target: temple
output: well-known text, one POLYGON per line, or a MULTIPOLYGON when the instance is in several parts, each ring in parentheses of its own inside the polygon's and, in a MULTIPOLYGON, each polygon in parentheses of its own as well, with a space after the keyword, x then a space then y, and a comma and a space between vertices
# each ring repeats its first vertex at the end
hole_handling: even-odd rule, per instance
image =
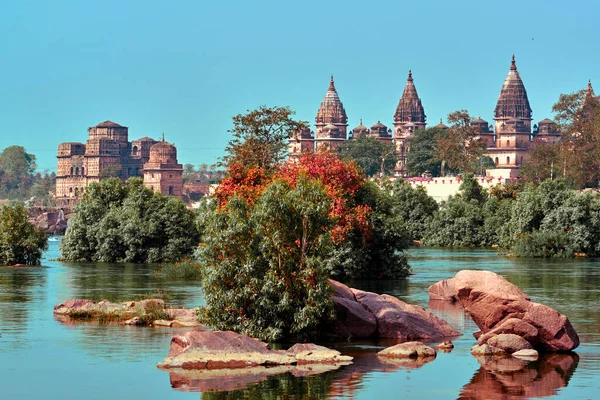
MULTIPOLYGON (((289 156, 298 156, 303 152, 321 148, 334 149, 338 147, 345 141, 364 135, 374 137, 383 142, 393 143, 398 161, 395 173, 400 176, 407 176, 406 162, 410 149, 410 140, 417 130, 426 128, 427 119, 421 99, 418 94, 411 70, 409 70, 405 86, 393 117, 393 131, 380 121, 368 128, 361 122, 347 134, 348 118, 335 86, 332 75, 328 89, 316 116, 316 135, 308 129, 296 133, 289 139, 289 156)), ((508 178, 516 178, 520 167, 526 162, 530 153, 536 146, 544 143, 553 144, 561 141, 561 135, 556 123, 547 118, 532 127, 533 115, 525 87, 517 68, 515 58, 513 53, 510 68, 502 86, 494 112, 494 126, 479 117, 471 121, 475 134, 487 145, 487 154, 496 163, 492 173, 508 178)), ((589 81, 585 99, 598 100, 589 81)), ((435 127, 443 130, 450 129, 441 121, 435 127)))
POLYGON ((175 146, 164 141, 159 141, 146 137, 129 142, 128 135, 128 127, 122 126, 111 121, 105 121, 95 126, 88 128, 88 139, 85 144, 78 142, 67 142, 59 144, 57 157, 58 161, 56 184, 56 199, 63 204, 75 203, 89 184, 110 177, 118 177, 124 180, 133 176, 143 177, 145 185, 166 195, 181 196, 183 187, 182 178, 183 166, 177 163, 177 155, 175 146))

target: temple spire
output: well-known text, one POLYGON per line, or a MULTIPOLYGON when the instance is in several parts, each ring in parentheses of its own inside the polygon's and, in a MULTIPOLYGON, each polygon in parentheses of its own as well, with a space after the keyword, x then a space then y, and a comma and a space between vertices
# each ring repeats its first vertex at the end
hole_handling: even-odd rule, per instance
POLYGON ((510 70, 516 71, 517 69, 515 60, 515 56, 514 51, 512 55, 512 60, 510 70))
POLYGON ((513 54, 510 69, 506 77, 500 93, 494 113, 494 120, 507 120, 513 118, 528 120, 532 120, 532 112, 525 87, 516 66, 514 54, 513 54))
POLYGON ((395 125, 411 122, 420 124, 420 128, 425 126, 426 117, 424 113, 424 110, 417 92, 412 75, 412 70, 409 69, 406 84, 401 98, 399 101, 394 118, 394 123, 395 125))
POLYGON ((330 84, 328 90, 332 90, 335 91, 334 78, 333 74, 331 74, 330 80, 330 84))

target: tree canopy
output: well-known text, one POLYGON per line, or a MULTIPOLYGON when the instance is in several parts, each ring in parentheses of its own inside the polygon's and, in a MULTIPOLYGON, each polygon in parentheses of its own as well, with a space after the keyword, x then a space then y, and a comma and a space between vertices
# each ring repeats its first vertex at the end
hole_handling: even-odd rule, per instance
POLYGON ((130 178, 125 185, 119 178, 111 178, 89 185, 77 207, 75 216, 71 221, 61 245, 61 258, 70 261, 136 262, 158 262, 168 260, 178 260, 192 254, 199 242, 199 236, 193 212, 188 210, 181 200, 155 192, 143 185, 143 179, 137 178, 130 178))
POLYGON ((418 176, 428 172, 433 176, 440 176, 441 161, 437 157, 439 154, 436 147, 437 141, 445 135, 444 130, 433 127, 432 128, 420 129, 416 130, 413 137, 409 139, 409 144, 410 150, 407 155, 406 167, 410 175, 414 176, 418 176))
POLYGON ((28 214, 26 209, 20 205, 12 206, 4 206, 0 212, 0 264, 5 265, 23 264, 32 265, 39 265, 43 251, 47 250, 47 235, 45 232, 36 230, 34 226, 28 222, 28 214))
POLYGON ((233 117, 233 128, 228 131, 233 137, 228 143, 226 150, 227 154, 223 158, 223 163, 226 167, 235 164, 241 165, 245 169, 255 167, 259 168, 268 173, 272 172, 276 165, 286 157, 288 145, 288 139, 296 132, 308 126, 306 122, 293 120, 292 116, 296 113, 288 107, 268 107, 264 105, 253 111, 248 110, 246 114, 239 114, 233 117))
POLYGON ((338 149, 342 158, 356 162, 367 176, 370 177, 377 175, 381 176, 388 175, 393 175, 396 164, 396 157, 393 144, 383 142, 374 137, 364 135, 360 135, 352 139, 345 141, 338 149))

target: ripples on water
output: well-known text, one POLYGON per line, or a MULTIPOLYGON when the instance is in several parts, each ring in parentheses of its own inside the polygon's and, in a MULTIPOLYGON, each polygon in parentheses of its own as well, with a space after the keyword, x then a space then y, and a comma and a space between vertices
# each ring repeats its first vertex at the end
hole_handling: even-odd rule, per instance
POLYGON ((197 282, 167 281, 155 278, 152 265, 114 264, 75 264, 50 261, 58 256, 58 242, 52 241, 43 267, 23 268, 0 268, 0 398, 113 398, 198 398, 198 394, 184 392, 203 391, 202 399, 239 398, 412 398, 516 399, 541 397, 574 398, 600 398, 598 379, 600 375, 600 264, 598 260, 539 260, 507 259, 489 251, 465 251, 429 249, 412 250, 411 266, 416 274, 405 280, 389 281, 354 281, 350 285, 361 289, 391 294, 407 302, 427 307, 464 333, 455 340, 455 350, 448 354, 440 352, 434 361, 417 366, 382 362, 373 354, 394 342, 361 342, 326 344, 354 357, 354 363, 334 371, 311 375, 316 372, 296 369, 256 371, 243 378, 197 376, 193 374, 175 375, 156 369, 156 363, 166 356, 174 329, 126 327, 117 325, 67 324, 54 319, 52 309, 55 304, 70 298, 125 300, 157 292, 170 296, 170 303, 188 307, 203 304, 197 282), (575 354, 547 356, 531 364, 512 359, 501 362, 473 357, 468 350, 475 342, 470 334, 478 328, 463 310, 446 303, 428 304, 427 287, 438 280, 453 277, 460 269, 485 269, 497 272, 519 286, 534 300, 548 305, 567 315, 578 332, 582 342, 575 354), (208 391, 217 387, 225 391, 208 391))

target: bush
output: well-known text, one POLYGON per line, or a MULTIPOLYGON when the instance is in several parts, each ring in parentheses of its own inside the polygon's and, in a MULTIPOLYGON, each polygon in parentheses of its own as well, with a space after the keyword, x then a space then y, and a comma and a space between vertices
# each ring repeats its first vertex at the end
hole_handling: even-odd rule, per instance
POLYGON ((169 261, 160 264, 155 271, 155 274, 161 277, 172 279, 195 279, 200 280, 202 275, 201 270, 202 269, 200 265, 196 260, 189 258, 185 258, 180 261, 169 261))
POLYGON ((423 186, 412 187, 411 184, 401 179, 397 179, 392 187, 388 187, 386 191, 390 192, 393 200, 393 214, 403 222, 412 240, 421 240, 436 211, 439 207, 436 201, 431 197, 427 193, 423 186))
POLYGON ((267 341, 313 338, 318 335, 320 325, 333 317, 333 307, 329 297, 328 272, 325 268, 324 258, 330 253, 332 221, 329 216, 331 202, 320 183, 301 177, 294 188, 285 180, 274 180, 252 206, 235 195, 221 211, 210 214, 204 224, 204 242, 199 251, 199 257, 203 270, 202 285, 207 306, 198 311, 200 320, 215 329, 231 330, 267 341))
POLYGON ((43 253, 48 247, 46 232, 36 230, 34 226, 28 222, 28 217, 27 210, 21 205, 14 206, 4 206, 0 212, 0 264, 5 265, 23 264, 30 265, 39 265, 43 253))
POLYGON ((187 210, 185 204, 179 199, 162 195, 144 186, 141 178, 130 178, 125 185, 117 178, 110 178, 98 183, 93 183, 87 188, 61 244, 61 259, 73 261, 130 262, 159 262, 167 260, 178 260, 192 254, 199 241, 199 235, 192 211, 187 210))

